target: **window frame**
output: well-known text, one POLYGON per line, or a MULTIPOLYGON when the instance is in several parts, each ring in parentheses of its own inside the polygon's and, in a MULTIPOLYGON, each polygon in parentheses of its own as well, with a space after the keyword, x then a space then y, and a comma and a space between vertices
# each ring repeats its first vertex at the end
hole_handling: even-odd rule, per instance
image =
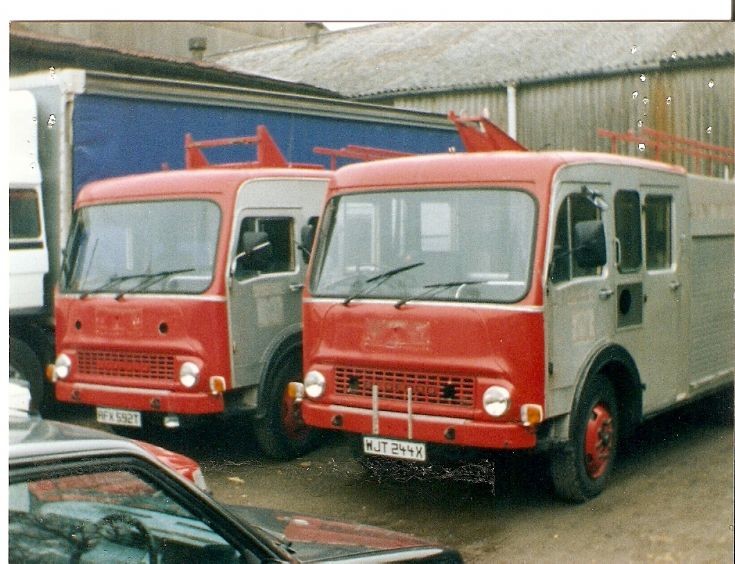
POLYGON ((661 194, 649 193, 645 195, 643 204, 644 216, 643 226, 645 243, 645 266, 647 271, 660 271, 671 270, 674 264, 674 197, 670 194, 661 194), (650 202, 653 201, 665 202, 666 206, 664 210, 665 214, 664 220, 666 223, 665 229, 666 241, 664 252, 665 258, 663 263, 652 264, 651 259, 652 253, 649 227, 650 223, 653 219, 651 211, 655 206, 650 202))
POLYGON ((634 189, 621 189, 616 192, 614 198, 614 217, 616 252, 615 260, 617 269, 620 274, 634 274, 640 272, 643 265, 643 227, 641 219, 641 196, 639 191, 634 189), (629 195, 635 197, 637 205, 637 214, 632 218, 632 202, 622 202, 622 198, 629 195), (627 219, 632 219, 633 223, 625 223, 627 219), (629 264, 627 259, 632 259, 629 264), (621 235, 625 236, 624 240, 621 235))
POLYGON ((582 271, 574 260, 574 226, 577 222, 589 219, 602 220, 602 213, 581 191, 571 191, 564 198, 558 208, 555 219, 552 243, 552 256, 550 261, 549 276, 550 282, 555 285, 571 282, 578 279, 591 278, 601 278, 604 274, 605 266, 595 267, 594 272, 582 271), (594 211, 594 218, 581 217, 578 212, 575 217, 573 206, 575 202, 584 202, 589 205, 588 211, 594 211), (565 217, 564 242, 566 247, 558 250, 555 248, 559 231, 559 223, 563 213, 565 217), (557 252, 566 254, 564 258, 564 278, 554 276, 556 269, 557 252))

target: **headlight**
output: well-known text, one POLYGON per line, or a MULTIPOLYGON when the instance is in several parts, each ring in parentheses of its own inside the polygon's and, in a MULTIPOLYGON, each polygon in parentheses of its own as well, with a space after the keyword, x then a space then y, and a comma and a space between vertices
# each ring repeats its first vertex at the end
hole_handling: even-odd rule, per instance
POLYGON ((71 371, 71 367, 72 363, 70 358, 65 354, 61 353, 57 358, 54 365, 53 374, 53 380, 62 380, 68 377, 71 371))
POLYGON ((326 387, 326 378, 321 372, 313 370, 307 373, 304 378, 304 391, 309 398, 315 399, 320 397, 324 394, 326 387))
POLYGON ((187 388, 191 388, 197 384, 200 374, 200 369, 194 362, 186 361, 181 366, 179 376, 179 380, 182 385, 187 388))
POLYGON ((502 416, 508 409, 510 405, 510 393, 506 388, 499 386, 491 386, 483 393, 483 408, 490 416, 497 417, 502 416))

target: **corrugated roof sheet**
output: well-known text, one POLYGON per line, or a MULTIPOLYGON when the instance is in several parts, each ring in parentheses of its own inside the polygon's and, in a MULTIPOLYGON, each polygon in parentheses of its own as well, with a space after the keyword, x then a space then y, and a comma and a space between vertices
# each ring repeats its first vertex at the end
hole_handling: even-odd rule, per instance
POLYGON ((276 42, 226 53, 207 59, 236 72, 261 74, 272 78, 305 83, 335 91, 350 97, 364 97, 400 93, 486 88, 516 82, 535 82, 569 77, 650 69, 714 57, 732 57, 735 50, 735 25, 731 22, 401 22, 379 24, 355 29, 322 33, 317 37, 276 42))

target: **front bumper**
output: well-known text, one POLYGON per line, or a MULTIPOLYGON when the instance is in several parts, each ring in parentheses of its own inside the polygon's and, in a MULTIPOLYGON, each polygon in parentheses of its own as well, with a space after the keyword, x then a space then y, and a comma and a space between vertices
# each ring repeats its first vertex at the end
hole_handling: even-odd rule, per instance
POLYGON ((177 392, 166 390, 135 388, 123 388, 94 384, 57 381, 54 385, 56 399, 62 402, 95 406, 116 408, 157 413, 191 415, 218 414, 224 412, 224 397, 220 394, 216 395, 198 392, 177 392))
POLYGON ((509 450, 534 448, 537 443, 535 429, 522 426, 520 423, 495 423, 468 419, 414 414, 411 417, 412 436, 409 437, 409 419, 406 413, 378 410, 378 432, 374 434, 373 419, 373 410, 332 404, 324 405, 304 400, 302 407, 302 417, 308 425, 327 429, 344 431, 364 435, 376 434, 386 437, 465 447, 509 450))

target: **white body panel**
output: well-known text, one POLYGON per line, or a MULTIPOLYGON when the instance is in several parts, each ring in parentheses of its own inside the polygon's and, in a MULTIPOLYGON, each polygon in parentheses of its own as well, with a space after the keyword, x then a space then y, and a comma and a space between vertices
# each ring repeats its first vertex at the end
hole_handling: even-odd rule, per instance
POLYGON ((27 313, 42 309, 44 305, 44 277, 49 270, 48 251, 46 243, 42 209, 41 174, 38 157, 37 114, 35 97, 29 91, 15 91, 9 93, 9 122, 11 138, 8 166, 10 207, 9 260, 8 264, 9 278, 9 313, 27 313))

